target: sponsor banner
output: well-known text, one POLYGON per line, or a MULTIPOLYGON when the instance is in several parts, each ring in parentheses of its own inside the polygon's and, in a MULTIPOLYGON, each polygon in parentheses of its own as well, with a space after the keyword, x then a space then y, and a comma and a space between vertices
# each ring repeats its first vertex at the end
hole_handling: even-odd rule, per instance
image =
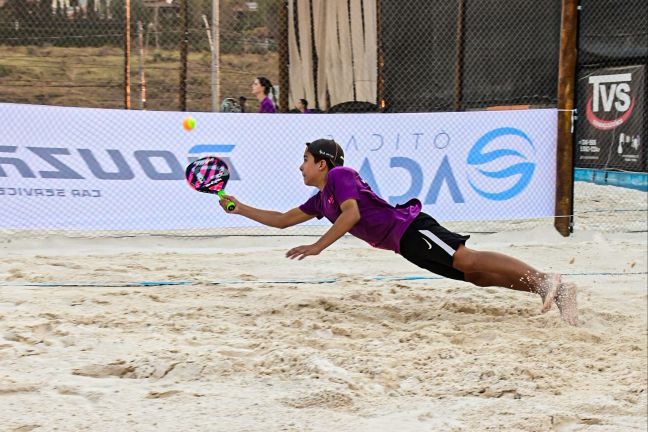
MULTIPOLYGON (((166 230, 259 225, 242 217, 223 213, 215 196, 192 191, 184 179, 184 169, 190 160, 210 154, 224 158, 233 172, 226 192, 255 207, 284 211, 302 204, 318 190, 305 186, 299 169, 306 143, 321 137, 336 139, 346 151, 345 165, 356 168, 375 191, 394 205, 415 197, 424 202, 424 210, 440 220, 477 220, 545 217, 554 215, 556 155, 556 110, 388 114, 273 114, 191 113, 197 124, 189 133, 181 126, 188 113, 89 109, 0 104, 0 217, 0 229, 166 230)), ((323 224, 328 222, 313 220, 308 223, 323 224)))
POLYGON ((646 170, 646 159, 644 122, 645 92, 645 65, 627 67, 605 68, 583 71, 579 78, 579 120, 576 127, 576 156, 575 165, 579 167, 598 168, 607 169, 611 168, 637 172, 646 170))

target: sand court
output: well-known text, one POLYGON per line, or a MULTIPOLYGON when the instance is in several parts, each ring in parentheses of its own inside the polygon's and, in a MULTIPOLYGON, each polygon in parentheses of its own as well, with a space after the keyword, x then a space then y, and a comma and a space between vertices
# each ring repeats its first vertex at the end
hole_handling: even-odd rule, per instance
POLYGON ((371 248, 348 236, 318 256, 295 262, 284 258, 287 248, 313 241, 313 237, 224 237, 197 239, 167 237, 86 239, 57 237, 39 241, 26 239, 2 242, 0 307, 0 420, 7 430, 131 430, 290 431, 555 430, 634 431, 646 428, 646 234, 582 232, 565 239, 550 228, 541 227, 520 232, 472 236, 472 246, 514 255, 544 270, 563 272, 566 281, 578 284, 580 325, 572 328, 561 321, 556 307, 542 315, 539 296, 496 288, 479 288, 460 282, 437 278, 392 253, 371 248), (135 281, 174 281, 180 285, 132 286, 135 281), (74 281, 87 286, 64 286, 74 281))

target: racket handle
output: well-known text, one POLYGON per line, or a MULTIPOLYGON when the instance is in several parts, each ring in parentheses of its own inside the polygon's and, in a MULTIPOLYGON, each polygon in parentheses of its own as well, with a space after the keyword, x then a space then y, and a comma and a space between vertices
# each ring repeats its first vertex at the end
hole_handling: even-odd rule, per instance
MULTIPOLYGON (((229 211, 233 211, 235 208, 235 203, 232 201, 228 201, 226 205, 226 210, 229 211)), ((221 189, 217 193, 220 199, 221 198, 225 195, 225 191, 221 189)))

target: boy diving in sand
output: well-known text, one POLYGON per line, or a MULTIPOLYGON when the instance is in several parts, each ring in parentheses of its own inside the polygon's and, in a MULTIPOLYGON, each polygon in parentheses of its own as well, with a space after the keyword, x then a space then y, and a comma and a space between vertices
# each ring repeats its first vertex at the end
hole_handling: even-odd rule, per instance
POLYGON ((286 254, 287 258, 300 260, 308 256, 317 255, 348 232, 375 247, 391 250, 418 266, 445 277, 468 282, 481 287, 494 286, 540 294, 543 313, 548 312, 555 302, 563 320, 570 325, 577 325, 576 287, 572 284, 562 282, 559 274, 541 272, 517 259, 500 253, 470 249, 465 245, 469 237, 449 231, 428 214, 422 212, 422 204, 417 198, 394 207, 375 194, 354 169, 344 166, 344 154, 341 146, 332 140, 320 139, 307 144, 300 169, 305 185, 317 187, 319 192, 301 205, 286 212, 258 209, 242 203, 232 196, 226 195, 219 200, 225 212, 227 203, 231 201, 235 203, 235 209, 227 213, 238 214, 268 226, 279 228, 286 228, 312 219, 325 217, 333 224, 315 243, 292 248, 286 254))

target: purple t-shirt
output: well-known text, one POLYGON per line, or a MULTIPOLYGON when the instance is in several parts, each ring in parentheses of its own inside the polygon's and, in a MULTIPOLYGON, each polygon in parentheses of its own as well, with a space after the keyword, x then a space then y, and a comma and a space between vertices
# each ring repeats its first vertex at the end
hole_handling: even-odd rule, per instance
POLYGON ((367 242, 374 247, 400 252, 400 239, 410 224, 421 211, 422 205, 418 199, 412 199, 405 204, 394 207, 374 193, 369 186, 359 175, 355 170, 347 167, 335 167, 329 171, 326 185, 323 190, 319 192, 299 207, 304 213, 315 216, 319 219, 326 217, 330 222, 334 223, 341 213, 340 204, 349 199, 356 199, 359 209, 361 218, 350 231, 351 234, 367 242))
POLYGON ((259 109, 259 113, 276 113, 276 109, 270 97, 267 96, 261 101, 259 109))

